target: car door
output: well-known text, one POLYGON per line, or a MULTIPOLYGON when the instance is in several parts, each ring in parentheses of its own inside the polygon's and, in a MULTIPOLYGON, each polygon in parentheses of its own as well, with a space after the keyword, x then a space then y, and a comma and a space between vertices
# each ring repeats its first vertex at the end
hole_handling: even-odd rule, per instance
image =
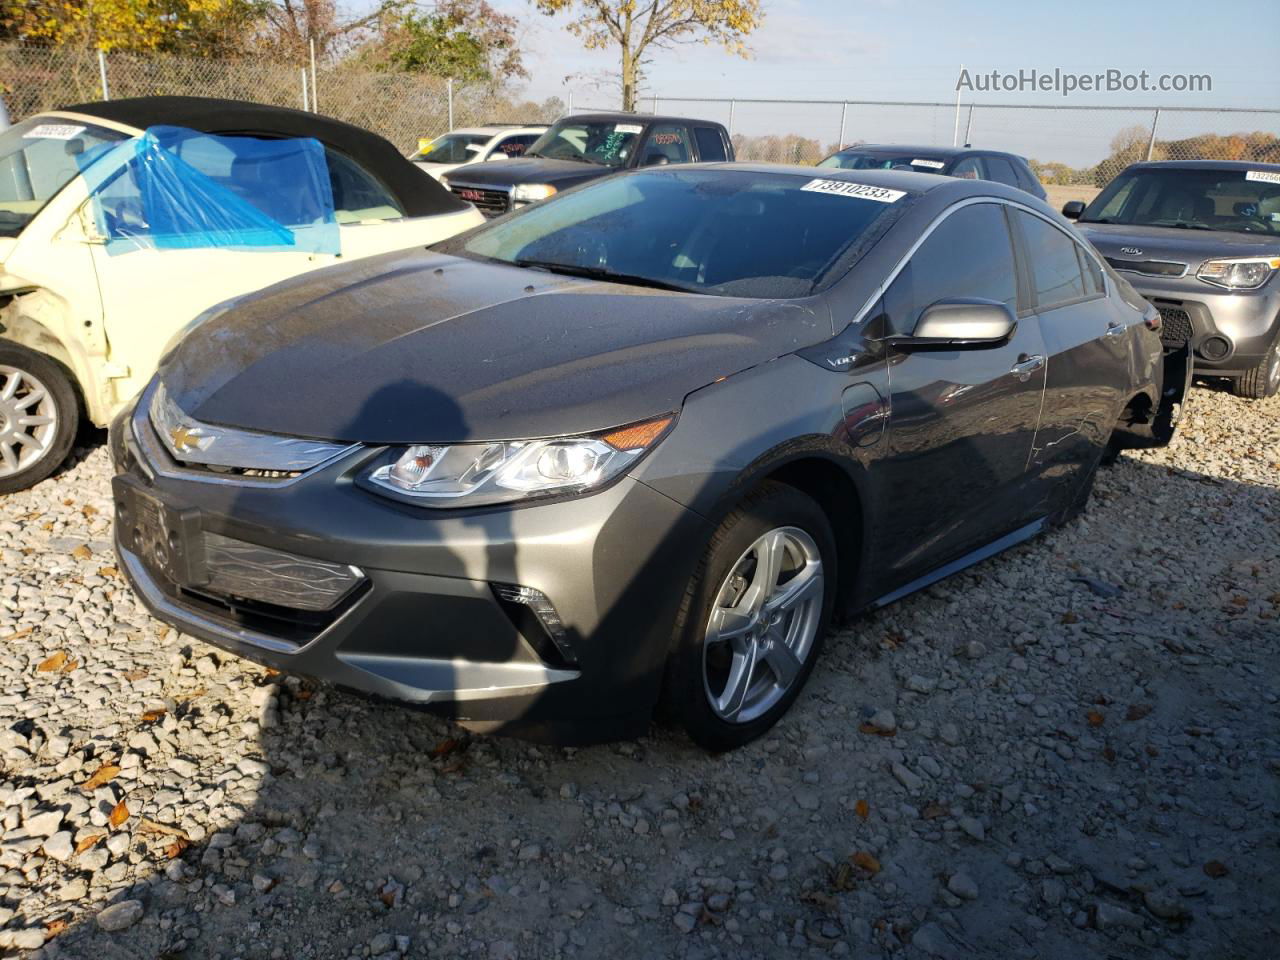
MULTIPOLYGON (((889 350, 890 416, 887 456, 875 467, 889 500, 905 506, 877 520, 878 556, 884 559, 892 586, 899 586, 1030 522, 1031 506, 1021 485, 1035 434, 1045 377, 1045 350, 1034 315, 1020 320, 1011 338, 999 346, 889 350)), ((938 300, 970 297, 1003 302, 1017 310, 1020 283, 1003 204, 979 201, 954 208, 922 242, 884 293, 879 321, 886 335, 910 335, 923 311, 938 300)))
POLYGON ((1048 354, 1044 402, 1030 462, 1028 482, 1035 490, 1043 513, 1051 513, 1068 505, 1099 459, 1127 397, 1124 390, 1129 381, 1128 342, 1132 322, 1141 320, 1135 311, 1131 319, 1116 309, 1106 295, 1103 272, 1095 257, 1063 227, 1047 218, 1016 208, 1012 213, 1020 255, 1026 263, 1032 301, 1048 354))

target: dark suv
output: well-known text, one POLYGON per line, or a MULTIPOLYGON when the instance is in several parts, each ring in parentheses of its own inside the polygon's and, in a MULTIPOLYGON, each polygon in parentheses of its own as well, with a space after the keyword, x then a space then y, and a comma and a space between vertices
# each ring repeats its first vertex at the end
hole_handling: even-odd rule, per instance
POLYGON ((1189 344, 1198 374, 1231 379, 1235 394, 1257 400, 1280 392, 1280 264, 1280 165, 1237 161, 1176 161, 1133 164, 1120 173, 1088 206, 1074 201, 1063 207, 1064 216, 1078 220, 1081 232, 1129 282, 1161 311, 1166 345, 1189 344))
POLYGON ((680 163, 725 161, 735 159, 727 130, 716 122, 667 116, 643 116, 626 113, 577 114, 557 121, 518 159, 466 166, 440 178, 453 193, 476 206, 486 217, 494 217, 575 186, 625 169, 680 163))
POLYGON ((860 145, 846 148, 829 156, 819 163, 819 167, 846 169, 903 169, 967 179, 979 179, 999 182, 1022 190, 1044 200, 1047 194, 1025 158, 1010 153, 969 147, 951 147, 896 145, 860 145))

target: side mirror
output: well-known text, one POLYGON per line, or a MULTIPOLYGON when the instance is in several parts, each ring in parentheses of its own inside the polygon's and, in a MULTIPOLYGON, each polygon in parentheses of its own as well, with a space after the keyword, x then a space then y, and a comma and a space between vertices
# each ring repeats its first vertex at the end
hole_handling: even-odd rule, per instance
POLYGON ((1085 204, 1080 201, 1068 201, 1062 208, 1061 212, 1064 217, 1071 220, 1076 220, 1081 216, 1085 209, 1085 204))
POLYGON ((952 348, 997 346, 1006 342, 1016 329, 1017 321, 1013 311, 1003 302, 980 299, 957 298, 938 301, 924 310, 912 335, 888 338, 888 342, 905 349, 913 348, 944 347, 952 348))

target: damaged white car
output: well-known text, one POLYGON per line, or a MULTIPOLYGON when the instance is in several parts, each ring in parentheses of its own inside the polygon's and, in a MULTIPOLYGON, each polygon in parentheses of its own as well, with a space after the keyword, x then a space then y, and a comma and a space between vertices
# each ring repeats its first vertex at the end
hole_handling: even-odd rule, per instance
POLYGON ((484 222, 482 216, 403 158, 389 142, 365 130, 313 114, 248 103, 184 97, 157 97, 80 105, 34 116, 0 133, 0 494, 23 489, 50 475, 66 458, 83 420, 102 427, 151 377, 163 352, 192 320, 211 307, 297 274, 342 261, 434 243, 484 222))

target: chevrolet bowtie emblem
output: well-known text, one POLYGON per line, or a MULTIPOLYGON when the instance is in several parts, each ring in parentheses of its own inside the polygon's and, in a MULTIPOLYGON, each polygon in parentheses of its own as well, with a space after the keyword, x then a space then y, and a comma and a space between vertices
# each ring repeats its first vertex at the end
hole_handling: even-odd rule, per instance
POLYGON ((171 445, 175 452, 179 453, 202 449, 210 443, 213 438, 203 436, 198 432, 198 428, 192 429, 185 426, 179 426, 172 429, 169 434, 171 445))

